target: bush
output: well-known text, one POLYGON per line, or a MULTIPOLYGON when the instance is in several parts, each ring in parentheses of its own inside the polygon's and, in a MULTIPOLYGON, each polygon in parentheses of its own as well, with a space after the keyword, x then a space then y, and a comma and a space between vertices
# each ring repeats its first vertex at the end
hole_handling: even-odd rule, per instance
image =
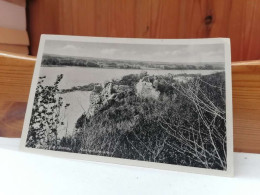
POLYGON ((61 108, 63 104, 62 97, 59 97, 58 93, 59 93, 58 85, 63 77, 62 73, 57 78, 53 86, 44 86, 43 84, 45 77, 40 77, 38 83, 36 90, 35 96, 28 133, 26 147, 35 147, 46 148, 50 149, 53 148, 57 148, 58 144, 57 131, 59 126, 63 124, 61 120, 60 122, 61 108))

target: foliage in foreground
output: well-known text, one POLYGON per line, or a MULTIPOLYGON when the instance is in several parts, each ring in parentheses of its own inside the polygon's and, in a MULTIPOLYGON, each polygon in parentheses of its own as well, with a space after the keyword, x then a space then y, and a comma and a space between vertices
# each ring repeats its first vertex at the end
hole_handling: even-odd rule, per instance
MULTIPOLYGON (((40 77, 38 83, 36 90, 35 97, 31 117, 27 139, 26 146, 35 148, 36 147, 49 149, 58 148, 58 129, 63 123, 60 118, 61 114, 61 109, 63 105, 62 97, 59 96, 59 88, 58 86, 63 76, 61 73, 57 78, 53 86, 44 86, 43 84, 45 77, 40 77)), ((67 105, 64 106, 67 107, 67 105)))
MULTIPOLYGON (((61 117, 61 109, 64 105, 60 93, 58 85, 63 76, 59 75, 53 86, 43 86, 42 84, 44 77, 40 78, 37 88, 35 97, 27 140, 27 147, 34 147, 47 149, 81 153, 95 154, 99 155, 148 161, 223 170, 226 169, 226 130, 225 107, 225 85, 224 72, 203 76, 200 75, 194 76, 187 82, 177 81, 173 75, 161 76, 157 76, 157 84, 156 88, 160 93, 159 99, 149 98, 145 98, 137 95, 135 85, 141 78, 149 76, 147 74, 133 75, 126 75, 121 80, 111 81, 116 85, 122 85, 127 86, 127 90, 121 92, 112 100, 102 106, 97 113, 90 117, 84 112, 75 125, 76 130, 73 135, 64 137, 60 140, 58 138, 58 130, 63 124, 61 117)), ((150 80, 154 79, 151 75, 150 80)))

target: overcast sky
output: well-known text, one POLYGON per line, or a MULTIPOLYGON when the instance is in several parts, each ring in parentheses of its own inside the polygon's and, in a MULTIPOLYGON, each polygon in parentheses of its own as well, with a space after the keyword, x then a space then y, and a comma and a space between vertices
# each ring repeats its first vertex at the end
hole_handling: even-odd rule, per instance
POLYGON ((53 54, 71 56, 73 56, 103 58, 113 59, 128 60, 154 61, 159 62, 191 63, 204 62, 224 62, 224 44, 190 45, 161 45, 139 44, 105 43, 76 42, 72 41, 61 41, 47 40, 44 49, 44 53, 49 54, 53 54))

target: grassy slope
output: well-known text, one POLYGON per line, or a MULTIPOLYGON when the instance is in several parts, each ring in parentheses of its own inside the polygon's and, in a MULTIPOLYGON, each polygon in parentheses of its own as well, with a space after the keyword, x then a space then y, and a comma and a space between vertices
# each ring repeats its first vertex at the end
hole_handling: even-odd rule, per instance
POLYGON ((200 104, 196 105, 196 101, 191 101, 191 96, 187 95, 188 89, 195 89, 198 85, 201 92, 197 90, 197 97, 202 101, 216 106, 216 109, 225 110, 224 83, 224 73, 217 73, 212 75, 200 76, 185 84, 174 81, 173 77, 169 76, 160 76, 158 89, 161 93, 159 100, 138 97, 135 92, 134 84, 140 79, 140 75, 129 75, 114 84, 121 84, 128 85, 132 90, 120 93, 117 98, 110 102, 91 118, 87 118, 83 114, 79 119, 76 125, 77 130, 76 139, 73 143, 67 139, 62 139, 61 146, 69 146, 75 152, 89 153, 122 158, 126 158, 182 165, 189 166, 204 167, 216 169, 225 169, 225 121, 222 117, 225 117, 225 113, 220 117, 213 113, 204 108, 204 104, 200 104), (207 120, 204 124, 205 117, 210 123, 211 127, 207 126, 207 120), (209 138, 209 130, 213 132, 209 138), (213 142, 210 138, 213 137, 213 142), (208 102, 209 98, 211 103, 208 102))

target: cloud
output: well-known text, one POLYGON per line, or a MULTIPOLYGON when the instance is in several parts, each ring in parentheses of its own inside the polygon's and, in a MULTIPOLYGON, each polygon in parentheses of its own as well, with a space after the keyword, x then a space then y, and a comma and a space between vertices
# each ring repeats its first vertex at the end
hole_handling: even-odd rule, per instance
POLYGON ((60 49, 68 51, 73 51, 77 50, 77 47, 76 47, 72 45, 67 45, 62 48, 60 49))
POLYGON ((217 50, 215 51, 210 51, 204 52, 200 54, 202 60, 207 62, 210 61, 220 62, 224 61, 225 57, 224 59, 224 52, 220 50, 219 51, 217 50))
POLYGON ((58 54, 67 55, 78 55, 79 48, 73 45, 69 44, 68 44, 64 46, 59 49, 57 49, 58 54))
POLYGON ((189 54, 188 53, 188 51, 183 49, 177 49, 179 50, 175 50, 171 52, 171 55, 177 57, 185 55, 189 54))
POLYGON ((108 49, 104 49, 100 51, 101 54, 106 55, 114 55, 116 53, 117 49, 110 48, 108 49))
POLYGON ((158 51, 156 52, 152 55, 159 57, 165 57, 169 55, 171 53, 168 51, 158 51))

